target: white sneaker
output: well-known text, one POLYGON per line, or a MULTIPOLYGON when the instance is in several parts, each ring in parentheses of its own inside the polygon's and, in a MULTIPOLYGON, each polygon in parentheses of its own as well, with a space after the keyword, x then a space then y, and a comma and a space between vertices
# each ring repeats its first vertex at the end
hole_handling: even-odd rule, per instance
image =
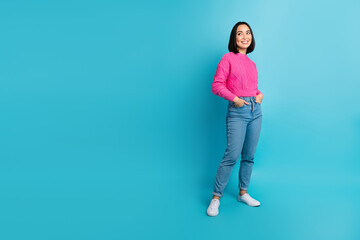
POLYGON ((213 199, 212 199, 208 208, 207 209, 207 215, 212 216, 217 216, 219 212, 219 210, 220 200, 215 198, 213 199))
POLYGON ((260 202, 254 199, 247 193, 243 194, 242 196, 238 195, 238 201, 245 203, 250 206, 251 206, 255 207, 260 206, 260 202))

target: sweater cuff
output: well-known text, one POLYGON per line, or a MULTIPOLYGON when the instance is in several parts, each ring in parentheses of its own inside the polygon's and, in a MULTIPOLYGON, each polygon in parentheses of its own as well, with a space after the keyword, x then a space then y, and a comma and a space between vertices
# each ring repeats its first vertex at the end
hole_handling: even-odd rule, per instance
POLYGON ((237 96, 234 94, 229 94, 228 97, 227 95, 225 99, 230 101, 234 101, 232 100, 237 96))

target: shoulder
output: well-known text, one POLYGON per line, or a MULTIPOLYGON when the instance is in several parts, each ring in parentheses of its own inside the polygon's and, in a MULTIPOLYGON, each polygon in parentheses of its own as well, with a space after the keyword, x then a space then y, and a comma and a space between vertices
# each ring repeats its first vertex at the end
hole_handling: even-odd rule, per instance
POLYGON ((249 62, 253 65, 256 66, 255 62, 251 59, 248 57, 249 62))
POLYGON ((256 71, 257 71, 257 67, 254 61, 249 58, 249 62, 255 70, 256 71))
POLYGON ((223 57, 223 58, 230 59, 235 55, 233 52, 228 52, 224 54, 223 57))
POLYGON ((228 52, 224 54, 223 55, 221 59, 221 62, 233 62, 231 61, 235 58, 233 58, 235 54, 232 52, 228 52))

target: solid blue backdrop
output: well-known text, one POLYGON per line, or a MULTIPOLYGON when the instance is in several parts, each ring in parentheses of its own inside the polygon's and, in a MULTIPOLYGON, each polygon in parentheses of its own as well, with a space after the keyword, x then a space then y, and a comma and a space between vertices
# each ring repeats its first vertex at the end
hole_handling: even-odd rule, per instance
POLYGON ((335 1, 164 1, 15 1, 0 2, 0 106, 1 110, 0 131, 0 239, 227 239, 359 239, 360 160, 360 110, 358 106, 360 37, 360 2, 355 0, 335 1), (261 208, 252 208, 236 201, 238 162, 221 200, 219 217, 211 218, 205 214, 210 201, 217 168, 225 151, 226 143, 225 122, 227 102, 210 91, 217 65, 226 50, 231 29, 237 21, 247 21, 252 28, 256 42, 255 51, 248 56, 257 64, 259 75, 259 88, 263 93, 263 124, 250 185, 249 193, 262 202, 261 208))

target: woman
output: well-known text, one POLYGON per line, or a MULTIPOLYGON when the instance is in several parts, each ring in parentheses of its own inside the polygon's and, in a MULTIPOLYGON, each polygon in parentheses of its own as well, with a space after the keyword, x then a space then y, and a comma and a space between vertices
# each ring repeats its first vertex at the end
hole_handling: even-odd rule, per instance
POLYGON ((239 173, 239 190, 238 201, 245 203, 250 206, 260 206, 260 202, 251 197, 247 192, 253 165, 253 161, 256 148, 260 134, 262 119, 261 103, 263 98, 263 94, 258 89, 257 71, 255 63, 246 55, 255 49, 255 41, 252 30, 247 22, 238 22, 232 29, 228 46, 229 52, 224 54, 217 67, 212 86, 212 92, 217 95, 229 101, 226 119, 227 139, 227 148, 218 168, 213 191, 213 197, 207 210, 208 216, 215 216, 219 214, 220 199, 227 184, 234 166, 241 155, 241 159, 239 173))

